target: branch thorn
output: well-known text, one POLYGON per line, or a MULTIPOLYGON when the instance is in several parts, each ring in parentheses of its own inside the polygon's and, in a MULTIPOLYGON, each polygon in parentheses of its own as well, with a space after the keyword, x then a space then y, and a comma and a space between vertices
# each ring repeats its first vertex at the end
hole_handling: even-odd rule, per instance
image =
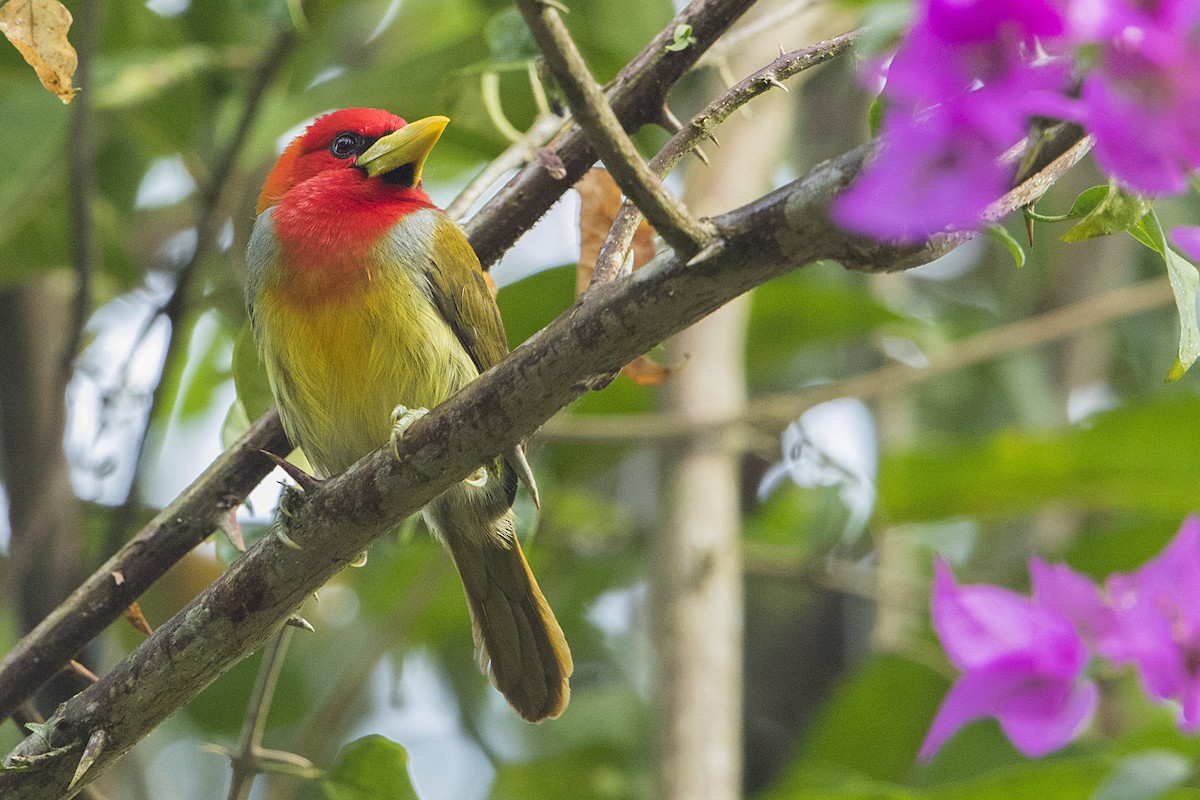
POLYGON ((84 775, 93 765, 103 750, 106 743, 107 736, 104 729, 98 729, 92 733, 88 740, 73 776, 68 786, 68 792, 73 789, 84 775))
POLYGON ((291 477, 302 490, 306 492, 318 489, 322 482, 280 456, 265 450, 260 450, 260 452, 291 477))
POLYGON ((294 614, 289 616, 285 623, 285 624, 311 633, 315 633, 315 628, 304 618, 298 614, 294 614))

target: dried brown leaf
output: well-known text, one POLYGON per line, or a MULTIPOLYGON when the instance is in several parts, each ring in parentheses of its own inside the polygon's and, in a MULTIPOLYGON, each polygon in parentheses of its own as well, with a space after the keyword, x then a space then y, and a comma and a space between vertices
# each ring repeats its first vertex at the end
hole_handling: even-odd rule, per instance
POLYGON ((674 374, 674 369, 659 364, 646 354, 625 365, 620 372, 639 386, 653 386, 660 385, 674 374))
POLYGON ((146 636, 152 635, 153 631, 142 611, 138 603, 135 600, 126 610, 125 617, 134 629, 146 636))
POLYGON ((0 9, 0 30, 34 69, 45 88, 58 96, 63 103, 69 103, 78 90, 72 86, 72 78, 77 66, 77 55, 67 36, 72 20, 71 14, 59 0, 8 0, 0 9))
MULTIPOLYGON (((581 249, 577 275, 577 296, 590 285, 600 251, 621 206, 622 194, 606 169, 593 168, 576 183, 575 188, 581 199, 580 224, 581 249)), ((654 257, 655 251, 653 240, 654 229, 643 219, 639 224, 633 240, 633 269, 638 269, 654 257)))
MULTIPOLYGON (((577 297, 590 285, 603 244, 619 212, 622 202, 621 192, 606 169, 593 168, 574 186, 581 198, 580 225, 581 252, 576 277, 576 291, 577 297)), ((672 371, 643 355, 623 367, 620 372, 640 386, 658 385, 671 376, 672 371)), ((637 227, 632 244, 633 263, 632 267, 635 271, 655 256, 654 229, 643 219, 637 227)))

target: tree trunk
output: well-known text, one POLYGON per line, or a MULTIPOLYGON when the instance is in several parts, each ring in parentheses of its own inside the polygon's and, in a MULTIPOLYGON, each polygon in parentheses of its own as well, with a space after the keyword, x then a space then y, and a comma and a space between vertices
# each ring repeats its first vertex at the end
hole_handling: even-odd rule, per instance
MULTIPOLYGON (((64 354, 71 318, 69 291, 41 278, 0 293, 0 429, 0 456, 8 498, 11 535, 8 566, 3 582, 3 593, 17 602, 22 631, 29 631, 68 595, 82 577, 79 507, 71 485, 63 443, 65 420, 64 354)), ((51 707, 66 697, 52 691, 46 701, 51 707)))

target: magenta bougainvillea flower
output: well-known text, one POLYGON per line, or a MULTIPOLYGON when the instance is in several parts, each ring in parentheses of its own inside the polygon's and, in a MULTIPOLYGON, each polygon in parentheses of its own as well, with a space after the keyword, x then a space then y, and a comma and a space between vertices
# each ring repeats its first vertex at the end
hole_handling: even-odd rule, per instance
POLYGON ((996 718, 1003 732, 1020 752, 1031 757, 1043 755, 1069 743, 1092 718, 1099 698, 1096 685, 1083 674, 1089 658, 1086 645, 1066 615, 1006 589, 988 585, 958 586, 947 564, 939 559, 936 564, 932 606, 934 627, 952 663, 963 672, 942 702, 918 756, 928 761, 949 737, 971 721, 988 716, 996 718))
MULTIPOLYGON (((1024 755, 1037 756, 1065 746, 1084 728, 1097 708, 1097 686, 1085 676, 1090 652, 1115 665, 1132 665, 1148 695, 1157 700, 1179 703, 1179 727, 1188 732, 1200 731, 1200 518, 1191 516, 1163 551, 1135 571, 1110 575, 1102 588, 1065 565, 1051 565, 1035 558, 1030 563, 1032 598, 992 585, 958 587, 946 563, 936 561, 932 603, 934 627, 952 663, 963 672, 941 705, 919 754, 923 760, 930 758, 950 736, 970 721, 987 716, 995 717, 1010 740, 1024 755)), ((1200 240, 1200 228, 1185 229, 1200 240)))
POLYGON ((1187 257, 1195 261, 1200 259, 1200 226, 1181 226, 1173 229, 1170 235, 1171 242, 1177 246, 1187 257))
POLYGON ((1161 553, 1133 573, 1111 575, 1106 584, 1117 625, 1108 638, 1107 656, 1115 662, 1133 664, 1147 692, 1157 700, 1174 700, 1180 704, 1180 726, 1191 733, 1200 730, 1200 517, 1190 517, 1177 535, 1161 553))
POLYGON ((889 111, 881 130, 882 150, 845 197, 835 204, 834 219, 845 228, 880 238, 911 242, 946 228, 976 229, 989 202, 999 198, 1012 173, 997 164, 1002 155, 1022 138, 1034 117, 1060 118, 1081 123, 1094 137, 1094 155, 1101 168, 1130 189, 1147 194, 1177 194, 1187 190, 1189 176, 1200 164, 1200 32, 1200 3, 1192 0, 920 0, 911 26, 888 67, 885 94, 889 111))
POLYGON ((886 94, 890 106, 881 131, 883 148, 855 185, 834 205, 834 218, 844 227, 879 238, 915 242, 942 228, 975 228, 984 209, 1004 191, 1012 171, 998 160, 1026 133, 1026 118, 1046 104, 1039 98, 1058 91, 1069 75, 1061 64, 1045 60, 1035 65, 1027 56, 1034 35, 1056 35, 1063 27, 1057 8, 1045 0, 1002 3, 980 0, 927 0, 888 68, 886 94))

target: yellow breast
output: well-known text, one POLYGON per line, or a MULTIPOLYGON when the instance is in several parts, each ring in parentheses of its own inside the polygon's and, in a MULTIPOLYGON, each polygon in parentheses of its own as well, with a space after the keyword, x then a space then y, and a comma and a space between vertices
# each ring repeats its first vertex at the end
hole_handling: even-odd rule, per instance
POLYGON ((364 270, 322 303, 296 302, 295 290, 285 279, 264 281, 255 306, 255 326, 261 352, 286 430, 320 474, 334 475, 389 440, 391 412, 396 405, 432 408, 478 375, 475 365, 433 303, 423 269, 428 260, 390 244, 381 249, 374 268, 364 270))

